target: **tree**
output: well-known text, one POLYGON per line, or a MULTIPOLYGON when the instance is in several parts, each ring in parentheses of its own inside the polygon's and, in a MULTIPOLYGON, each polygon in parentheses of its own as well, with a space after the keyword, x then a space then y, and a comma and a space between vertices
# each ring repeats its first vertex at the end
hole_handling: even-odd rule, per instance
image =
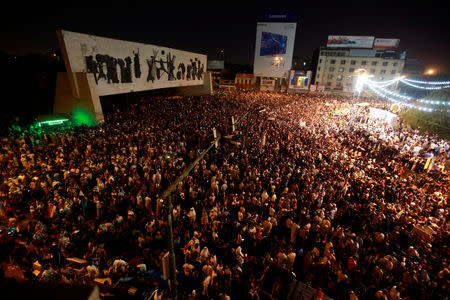
POLYGON ((433 91, 428 94, 427 99, 442 100, 450 101, 450 88, 445 88, 447 89, 443 89, 435 90, 433 91))

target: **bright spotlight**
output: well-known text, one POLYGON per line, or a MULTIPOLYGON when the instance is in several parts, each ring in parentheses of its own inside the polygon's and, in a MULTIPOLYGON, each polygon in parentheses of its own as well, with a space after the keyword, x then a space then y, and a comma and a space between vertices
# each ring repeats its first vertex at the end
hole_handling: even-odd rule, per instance
POLYGON ((359 94, 362 91, 363 87, 363 86, 367 81, 368 79, 367 74, 363 73, 359 75, 358 75, 355 89, 359 94))

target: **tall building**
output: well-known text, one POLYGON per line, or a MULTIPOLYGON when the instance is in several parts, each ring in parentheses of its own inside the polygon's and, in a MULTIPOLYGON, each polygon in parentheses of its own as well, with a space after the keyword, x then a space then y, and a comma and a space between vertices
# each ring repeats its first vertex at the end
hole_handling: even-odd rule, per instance
POLYGON ((403 69, 405 65, 406 51, 398 49, 399 40, 393 39, 376 39, 372 37, 338 36, 329 36, 328 42, 326 47, 320 47, 318 52, 317 63, 314 76, 315 84, 324 85, 326 90, 353 92, 356 84, 358 74, 364 73, 375 81, 384 81, 396 78, 402 75, 403 69))
POLYGON ((295 35, 297 26, 295 14, 288 11, 268 11, 263 13, 258 23, 257 23, 253 72, 258 87, 263 90, 279 90, 286 89, 290 71, 292 67, 292 63, 295 40, 295 35))

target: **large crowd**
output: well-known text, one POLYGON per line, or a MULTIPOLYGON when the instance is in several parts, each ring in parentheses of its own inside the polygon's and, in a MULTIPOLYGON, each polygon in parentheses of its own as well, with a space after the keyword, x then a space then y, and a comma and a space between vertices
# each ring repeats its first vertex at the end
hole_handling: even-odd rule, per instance
POLYGON ((449 281, 448 165, 450 152, 450 142, 431 135, 424 135, 401 123, 394 126, 369 117, 369 107, 386 108, 386 103, 373 99, 359 99, 370 105, 358 105, 355 98, 333 95, 276 93, 253 91, 229 91, 219 94, 178 99, 150 98, 107 114, 104 123, 94 128, 80 127, 59 131, 23 132, 3 137, 0 158, 0 209, 1 221, 9 235, 3 236, 0 282, 64 283, 92 285, 107 277, 101 287, 102 297, 121 295, 133 284, 143 296, 154 292, 146 286, 158 287, 159 297, 165 299, 172 297, 163 275, 167 270, 163 258, 169 250, 168 201, 162 194, 213 141, 213 127, 221 139, 177 186, 173 193, 173 233, 179 297, 183 299, 287 299, 290 283, 272 275, 275 267, 289 274, 289 279, 304 283, 333 299, 448 299, 449 281), (77 271, 69 264, 75 256, 87 263, 77 271))

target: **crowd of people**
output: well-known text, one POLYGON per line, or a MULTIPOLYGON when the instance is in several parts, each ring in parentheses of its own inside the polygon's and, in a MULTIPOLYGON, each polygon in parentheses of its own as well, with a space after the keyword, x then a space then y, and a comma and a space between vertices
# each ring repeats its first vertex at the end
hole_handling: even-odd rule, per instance
POLYGON ((213 127, 221 139, 177 186, 173 193, 173 236, 177 270, 178 294, 181 299, 288 299, 289 281, 269 277, 274 266, 286 271, 290 279, 308 284, 332 299, 447 299, 449 287, 448 165, 450 152, 450 142, 434 136, 424 135, 404 125, 394 126, 369 118, 369 107, 385 108, 387 104, 375 99, 363 99, 371 106, 357 106, 354 98, 334 95, 277 93, 254 91, 228 91, 220 94, 178 99, 150 98, 128 107, 121 107, 106 115, 104 123, 94 128, 79 127, 59 132, 23 132, 3 137, 0 156, 1 170, 0 213, 2 222, 15 238, 9 243, 2 243, 2 282, 13 269, 16 281, 80 284, 97 284, 96 279, 108 279, 101 287, 103 297, 120 295, 131 281, 136 286, 145 279, 150 279, 138 291, 149 296, 154 290, 145 287, 157 287, 161 299, 173 297, 162 274, 168 270, 163 261, 169 250, 168 201, 162 194, 213 141, 213 127), (69 267, 69 257, 85 260, 87 264, 79 270, 69 267))

